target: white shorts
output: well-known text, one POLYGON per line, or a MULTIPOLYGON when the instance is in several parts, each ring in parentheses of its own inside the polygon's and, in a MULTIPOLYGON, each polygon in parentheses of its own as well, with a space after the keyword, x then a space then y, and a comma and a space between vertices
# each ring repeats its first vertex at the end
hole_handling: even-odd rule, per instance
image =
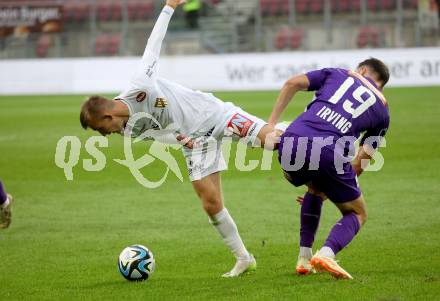
POLYGON ((191 149, 183 147, 183 153, 186 161, 189 174, 191 181, 196 181, 216 172, 222 171, 228 169, 222 153, 222 141, 224 137, 230 137, 235 141, 243 142, 253 147, 259 147, 261 144, 257 136, 263 126, 267 124, 265 121, 244 111, 237 107, 232 107, 215 127, 204 136, 192 137, 195 143, 195 147, 191 149))

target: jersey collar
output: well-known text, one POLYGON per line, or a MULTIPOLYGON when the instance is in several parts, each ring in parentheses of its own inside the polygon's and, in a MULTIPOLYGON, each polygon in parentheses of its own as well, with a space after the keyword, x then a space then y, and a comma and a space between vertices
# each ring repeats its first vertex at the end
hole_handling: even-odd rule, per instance
POLYGON ((367 78, 356 72, 351 70, 349 70, 349 75, 355 77, 360 80, 361 80, 363 84, 364 84, 381 100, 384 105, 387 105, 387 101, 383 94, 382 93, 377 87, 375 83, 371 79, 367 78))

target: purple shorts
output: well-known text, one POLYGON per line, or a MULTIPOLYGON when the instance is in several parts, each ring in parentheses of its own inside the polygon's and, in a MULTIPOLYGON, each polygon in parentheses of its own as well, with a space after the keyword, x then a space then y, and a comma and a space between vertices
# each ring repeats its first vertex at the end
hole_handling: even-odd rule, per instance
POLYGON ((312 144, 311 138, 306 145, 298 143, 298 136, 289 133, 288 136, 293 138, 293 143, 291 151, 288 147, 284 147, 285 143, 286 134, 281 137, 281 140, 278 150, 278 158, 281 164, 286 177, 290 183, 297 187, 310 183, 326 195, 333 203, 342 203, 352 201, 356 199, 362 194, 358 184, 356 174, 352 167, 350 162, 343 163, 341 168, 343 172, 339 174, 334 162, 335 155, 334 150, 330 147, 323 147, 321 151, 319 163, 316 170, 309 170, 310 163, 312 144), (299 154, 306 154, 297 156, 304 158, 303 165, 299 164, 300 167, 291 168, 297 164, 296 160, 297 150, 299 154), (282 165, 289 160, 290 168, 282 165), (281 160, 283 154, 287 157, 281 160), (297 149, 299 145, 301 150, 297 149), (286 156, 290 155, 290 159, 286 156))

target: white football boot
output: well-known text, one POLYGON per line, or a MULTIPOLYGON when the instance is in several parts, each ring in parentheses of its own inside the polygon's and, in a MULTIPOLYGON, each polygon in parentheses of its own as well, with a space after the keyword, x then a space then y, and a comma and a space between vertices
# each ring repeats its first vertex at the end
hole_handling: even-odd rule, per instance
POLYGON ((235 265, 232 270, 222 275, 222 277, 226 278, 237 277, 247 272, 254 271, 256 270, 257 266, 256 260, 252 254, 249 254, 249 257, 246 259, 238 259, 235 265))

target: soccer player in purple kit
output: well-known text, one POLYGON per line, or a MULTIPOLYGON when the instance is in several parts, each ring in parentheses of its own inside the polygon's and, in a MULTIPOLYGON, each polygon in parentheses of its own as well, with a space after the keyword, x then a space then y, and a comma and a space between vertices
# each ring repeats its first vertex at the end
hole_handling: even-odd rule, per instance
POLYGON ((300 249, 296 270, 300 274, 308 274, 315 271, 328 272, 336 278, 352 279, 351 275, 336 262, 335 255, 348 245, 366 221, 367 216, 365 200, 358 185, 357 178, 370 161, 374 152, 378 147, 389 126, 389 113, 386 100, 381 91, 389 79, 389 70, 383 62, 373 57, 360 63, 355 72, 337 68, 327 68, 313 71, 293 77, 285 83, 280 93, 269 120, 270 125, 276 124, 280 116, 296 92, 304 90, 315 91, 315 97, 307 107, 306 111, 293 121, 282 136, 278 150, 280 162, 286 179, 295 186, 307 185, 308 189, 302 200, 300 223, 300 249), (320 218, 322 202, 327 198, 341 210, 342 218, 332 228, 323 247, 313 257, 312 248, 320 218), (361 132, 365 132, 361 138, 358 153, 354 156, 354 141, 359 139, 361 132))
POLYGON ((12 196, 11 195, 6 193, 3 186, 2 182, 0 180, 0 229, 8 228, 11 222, 11 207, 13 200, 12 196))

